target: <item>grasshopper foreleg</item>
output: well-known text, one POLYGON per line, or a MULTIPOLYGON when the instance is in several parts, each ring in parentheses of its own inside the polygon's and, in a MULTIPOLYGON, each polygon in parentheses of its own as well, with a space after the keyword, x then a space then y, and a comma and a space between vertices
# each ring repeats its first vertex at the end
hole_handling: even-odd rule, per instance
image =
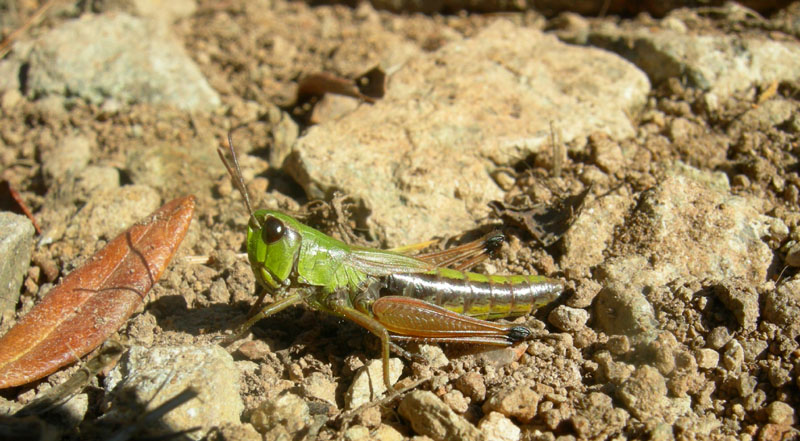
POLYGON ((223 346, 227 346, 240 339, 255 323, 264 318, 268 317, 302 301, 302 297, 300 293, 293 293, 279 300, 265 306, 257 313, 253 315, 237 328, 235 332, 223 341, 223 346))

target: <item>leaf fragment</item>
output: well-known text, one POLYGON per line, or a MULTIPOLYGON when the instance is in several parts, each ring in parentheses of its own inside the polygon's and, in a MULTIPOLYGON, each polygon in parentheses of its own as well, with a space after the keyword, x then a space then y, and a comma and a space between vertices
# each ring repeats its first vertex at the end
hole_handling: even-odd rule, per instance
POLYGON ((0 388, 18 386, 41 378, 78 359, 98 346, 120 327, 141 304, 148 292, 162 274, 187 232, 194 210, 195 196, 187 196, 169 202, 151 215, 115 238, 83 265, 71 273, 5 335, 0 340, 0 388))

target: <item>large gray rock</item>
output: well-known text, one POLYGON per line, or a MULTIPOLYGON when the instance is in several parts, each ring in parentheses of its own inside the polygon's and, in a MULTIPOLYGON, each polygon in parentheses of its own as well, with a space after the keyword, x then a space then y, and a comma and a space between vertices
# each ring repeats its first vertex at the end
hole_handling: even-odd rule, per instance
POLYGON ((110 98, 126 103, 145 102, 170 104, 186 110, 212 110, 220 105, 219 96, 209 85, 197 67, 178 42, 163 25, 124 14, 88 16, 62 24, 39 38, 32 49, 29 59, 28 88, 33 97, 50 94, 75 95, 99 104, 110 98))
POLYGON ((661 286, 679 278, 721 280, 736 279, 755 286, 766 281, 767 272, 773 258, 772 250, 762 239, 775 229, 786 229, 780 220, 764 215, 758 200, 731 195, 724 174, 704 172, 676 162, 667 172, 667 177, 657 185, 643 193, 631 219, 637 226, 627 249, 632 250, 600 265, 597 274, 600 282, 606 285, 613 283, 626 283, 638 288, 661 286))
POLYGON ((200 439, 210 428, 227 423, 240 424, 240 416, 244 407, 239 391, 239 373, 230 354, 218 346, 197 347, 193 346, 168 346, 154 347, 134 346, 107 377, 106 390, 113 391, 114 415, 134 422, 145 410, 144 405, 149 411, 191 387, 199 395, 164 415, 153 427, 147 427, 148 433, 166 434, 201 426, 201 431, 191 432, 191 439, 200 439))
POLYGON ((20 294, 20 289, 25 275, 29 267, 33 242, 34 228, 31 222, 23 216, 8 212, 0 212, 0 323, 5 322, 13 317, 20 294))
POLYGON ((672 77, 687 80, 690 86, 710 92, 720 98, 725 98, 735 92, 743 90, 758 84, 767 84, 773 81, 790 81, 800 77, 800 44, 790 41, 777 41, 742 34, 730 35, 717 34, 701 35, 687 30, 685 25, 676 16, 662 21, 660 27, 638 25, 632 29, 620 28, 606 22, 590 31, 587 43, 617 52, 646 72, 654 85, 672 77))
POLYGON ((364 201, 371 214, 367 224, 391 245, 418 242, 437 235, 461 231, 475 226, 475 220, 488 214, 487 201, 502 198, 502 191, 490 175, 495 168, 517 162, 549 145, 552 121, 566 143, 599 130, 617 139, 634 135, 628 115, 643 104, 650 87, 645 75, 628 63, 608 52, 562 44, 551 36, 501 20, 491 25, 473 38, 451 42, 435 52, 411 58, 389 78, 386 97, 373 106, 363 105, 342 119, 313 127, 297 143, 285 166, 311 198, 323 198, 337 189, 364 201))

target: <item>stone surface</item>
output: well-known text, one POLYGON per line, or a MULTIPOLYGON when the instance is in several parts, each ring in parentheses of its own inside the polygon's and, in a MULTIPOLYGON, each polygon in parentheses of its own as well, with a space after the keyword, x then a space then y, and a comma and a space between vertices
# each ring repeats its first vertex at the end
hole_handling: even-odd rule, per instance
POLYGON ((166 434, 201 426, 201 431, 190 432, 191 439, 200 439, 207 430, 225 423, 240 423, 240 416, 244 408, 239 392, 239 373, 230 355, 219 346, 167 346, 155 347, 133 346, 106 379, 106 388, 113 397, 114 413, 121 413, 120 417, 127 415, 127 420, 134 421, 142 414, 144 405, 151 409, 172 398, 188 388, 198 391, 198 396, 167 413, 148 429, 155 433, 166 434))
POLYGON ((599 130, 616 139, 633 135, 629 113, 643 104, 650 85, 641 73, 617 57, 601 51, 564 45, 541 32, 499 20, 471 39, 450 42, 435 52, 409 59, 390 79, 385 98, 371 106, 362 106, 337 121, 314 126, 297 142, 285 165, 311 198, 323 198, 337 189, 362 200, 371 213, 367 224, 391 245, 419 242, 434 236, 468 229, 488 213, 487 202, 501 198, 502 192, 491 177, 494 167, 510 165, 541 150, 549 141, 551 120, 556 122, 565 143, 599 130))
POLYGON ((250 421, 259 433, 266 434, 279 427, 289 433, 297 433, 307 428, 312 422, 309 406, 301 397, 293 393, 287 392, 274 399, 265 401, 256 409, 252 413, 250 417, 250 421))
POLYGON ((8 212, 0 212, 0 323, 5 323, 14 317, 17 303, 20 296, 20 289, 30 264, 33 245, 34 227, 30 220, 23 216, 8 212))
POLYGON ((698 350, 695 357, 697 362, 698 367, 702 369, 712 369, 718 366, 719 360, 719 354, 716 350, 708 348, 703 348, 698 350))
POLYGON ((64 23, 45 34, 35 43, 28 60, 30 64, 27 80, 29 94, 33 97, 54 94, 80 97, 99 104, 110 98, 127 103, 145 102, 168 104, 187 110, 213 110, 220 105, 219 96, 208 84, 193 61, 189 58, 182 47, 169 33, 166 28, 155 22, 144 20, 121 13, 95 16, 89 15, 64 23))
POLYGON ((92 2, 94 11, 101 13, 113 11, 120 12, 124 12, 134 15, 162 21, 169 23, 188 17, 195 13, 197 5, 195 0, 171 0, 167 1, 155 0, 104 0, 92 2))
POLYGON ((618 284, 613 284, 601 290, 596 298, 595 305, 595 315, 598 328, 610 335, 626 335, 634 343, 644 342, 654 339, 657 328, 657 324, 652 306, 640 291, 628 285, 618 284))
POLYGON ((794 336, 800 335, 800 322, 797 317, 800 317, 800 277, 796 277, 781 283, 776 289, 767 291, 764 310, 764 316, 766 320, 782 327, 789 335, 794 336))
POLYGON ((615 231, 624 221, 626 215, 635 202, 633 195, 624 187, 615 190, 601 198, 591 201, 587 201, 586 207, 562 238, 565 251, 560 260, 561 266, 571 275, 580 275, 589 274, 590 268, 603 262, 605 258, 604 252, 613 242, 615 231))
POLYGON ((465 419, 454 412, 434 394, 428 391, 417 390, 408 394, 401 402, 398 411, 409 423, 417 434, 425 435, 437 441, 454 441, 467 439, 480 441, 485 439, 483 433, 465 419))
POLYGON ((457 379, 455 383, 456 388, 473 401, 479 403, 484 401, 486 394, 486 385, 483 376, 476 372, 468 372, 457 379))
POLYGON ((751 285, 742 283, 735 283, 735 281, 729 279, 714 287, 714 293, 726 307, 729 310, 733 313, 739 323, 745 330, 750 331, 755 330, 760 313, 759 308, 759 295, 755 291, 751 285))
POLYGON ((63 139, 56 147, 56 149, 44 156, 42 168, 46 184, 50 187, 57 183, 62 182, 66 179, 68 175, 75 175, 84 169, 90 161, 92 152, 93 145, 97 143, 94 140, 82 135, 75 135, 63 139))
POLYGON ((589 318, 589 314, 587 310, 560 305, 551 311, 548 317, 548 321, 557 328, 563 331, 577 331, 584 327, 589 318))
POLYGON ((478 429, 483 432, 487 441, 517 441, 521 439, 521 430, 509 419, 497 412, 489 412, 478 424, 478 429))
POLYGON ((507 387, 500 390, 489 397, 483 405, 483 411, 487 414, 494 411, 499 413, 508 417, 512 417, 523 423, 528 423, 536 416, 540 395, 529 386, 524 386, 520 387, 507 387))
POLYGON ((641 420, 656 418, 670 424, 680 415, 690 410, 689 405, 691 401, 688 397, 684 400, 672 399, 667 398, 667 389, 665 380, 657 370, 647 364, 636 369, 634 373, 622 386, 617 393, 617 397, 628 410, 633 415, 641 420))
POLYGON ((574 428, 575 426, 576 434, 582 439, 606 439, 621 430, 625 425, 629 418, 628 412, 621 408, 615 407, 611 397, 600 392, 591 392, 580 399, 576 404, 576 414, 569 418, 574 428))
MULTIPOLYGON (((370 361, 356 373, 352 382, 345 395, 345 405, 346 409, 355 409, 362 405, 379 398, 385 394, 386 388, 383 378, 383 365, 381 359, 376 359, 370 361)), ((396 383, 402 373, 404 367, 402 361, 398 358, 391 358, 389 364, 389 376, 392 384, 396 383)))
POLYGON ((142 218, 156 210, 161 205, 161 198, 155 190, 145 185, 131 185, 122 187, 99 191, 93 194, 87 202, 75 216, 67 227, 65 234, 69 237, 104 238, 110 239, 142 218))
POLYGON ((767 84, 773 81, 790 81, 800 76, 800 44, 790 41, 780 41, 744 35, 700 35, 687 33, 664 25, 647 27, 638 26, 633 29, 622 29, 610 24, 604 24, 590 30, 588 40, 589 44, 613 51, 628 59, 648 74, 654 85, 670 78, 679 78, 687 81, 690 86, 712 93, 723 99, 735 92, 743 90, 757 84, 767 84))
POLYGON ((781 220, 761 214, 762 208, 757 200, 731 195, 725 176, 718 173, 703 172, 680 163, 674 163, 667 171, 667 177, 656 186, 644 192, 630 220, 637 225, 635 237, 630 245, 631 253, 609 260, 598 267, 598 281, 607 285, 619 282, 641 287, 662 286, 681 277, 690 279, 705 278, 716 280, 738 279, 739 283, 755 285, 765 282, 774 254, 761 238, 768 235, 774 224, 782 224, 781 220))

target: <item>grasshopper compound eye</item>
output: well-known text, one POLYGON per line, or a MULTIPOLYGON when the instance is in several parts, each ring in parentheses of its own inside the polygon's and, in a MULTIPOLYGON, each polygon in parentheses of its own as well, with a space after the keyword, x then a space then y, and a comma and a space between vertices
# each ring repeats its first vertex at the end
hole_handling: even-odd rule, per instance
POLYGON ((268 217, 265 222, 262 229, 262 238, 265 242, 269 244, 274 243, 281 239, 284 236, 286 229, 284 225, 281 221, 274 217, 268 217))

